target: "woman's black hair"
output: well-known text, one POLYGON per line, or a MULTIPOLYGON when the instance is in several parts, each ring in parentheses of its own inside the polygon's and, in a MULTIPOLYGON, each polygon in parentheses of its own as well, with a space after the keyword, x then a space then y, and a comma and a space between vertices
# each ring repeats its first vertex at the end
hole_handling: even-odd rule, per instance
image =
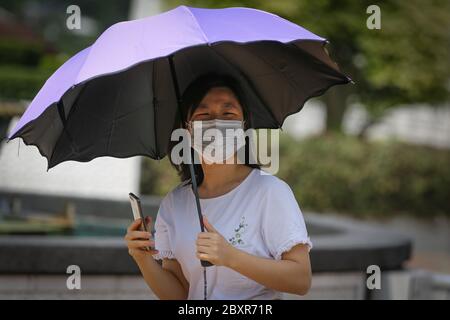
MULTIPOLYGON (((244 130, 252 127, 252 119, 240 85, 233 76, 211 72, 200 76, 190 83, 184 92, 181 98, 181 104, 179 108, 180 119, 175 124, 173 129, 182 128, 186 128, 186 124, 188 116, 193 113, 209 90, 215 87, 226 87, 232 90, 242 107, 244 121, 244 130)), ((171 159, 170 155, 173 148, 179 141, 169 141, 168 150, 169 159, 172 165, 177 171, 182 182, 190 183, 191 177, 188 164, 183 163, 179 164, 174 164, 171 159)), ((194 163, 194 170, 198 186, 202 183, 204 176, 201 164, 194 163)), ((245 162, 244 164, 252 168, 256 168, 260 169, 260 164, 248 163, 247 159, 250 159, 249 154, 249 144, 248 139, 246 136, 245 151, 245 162)), ((195 158, 195 151, 191 147, 191 159, 195 158)))

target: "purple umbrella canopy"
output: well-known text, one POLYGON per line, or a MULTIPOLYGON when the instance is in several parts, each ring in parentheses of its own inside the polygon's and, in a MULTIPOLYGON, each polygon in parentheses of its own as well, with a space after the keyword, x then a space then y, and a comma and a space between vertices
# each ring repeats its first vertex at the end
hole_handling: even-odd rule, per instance
POLYGON ((249 109, 253 116, 252 128, 280 128, 287 116, 301 110, 304 104, 309 98, 320 95, 333 85, 350 83, 351 79, 340 71, 336 63, 332 61, 325 49, 327 40, 277 15, 253 8, 237 7, 218 9, 196 8, 182 5, 160 14, 141 19, 116 23, 110 27, 90 46, 79 52, 63 64, 45 83, 8 136, 8 141, 21 137, 27 145, 35 145, 48 161, 48 170, 61 162, 71 160, 86 162, 102 155, 123 158, 142 154, 158 160, 165 156, 171 133, 179 112, 180 94, 198 76, 212 71, 234 76, 242 86, 249 109))

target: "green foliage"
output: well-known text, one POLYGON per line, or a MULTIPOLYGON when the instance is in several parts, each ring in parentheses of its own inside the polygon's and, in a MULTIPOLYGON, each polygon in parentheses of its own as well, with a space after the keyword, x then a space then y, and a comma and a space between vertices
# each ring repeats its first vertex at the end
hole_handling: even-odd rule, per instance
POLYGON ((67 54, 61 54, 63 53, 59 54, 51 54, 43 55, 40 60, 39 63, 38 67, 41 71, 45 72, 52 73, 58 69, 69 57, 67 54))
POLYGON ((388 140, 381 142, 365 142, 353 137, 338 135, 330 135, 298 141, 283 135, 281 142, 281 155, 279 176, 289 183, 302 207, 317 211, 329 211, 346 213, 356 215, 370 215, 387 216, 395 214, 412 214, 421 217, 428 217, 440 214, 450 215, 450 203, 448 199, 450 192, 450 152, 426 147, 408 145, 394 140, 388 140))
POLYGON ((2 38, 0 41, 0 99, 32 99, 37 93, 54 71, 67 60, 68 56, 61 54, 46 54, 42 44, 20 40, 2 38))
POLYGON ((114 23, 128 18, 129 6, 130 1, 118 0, 110 0, 106 6, 103 2, 81 0, 76 3, 82 10, 82 15, 93 18, 98 28, 90 36, 82 36, 66 28, 66 20, 68 16, 66 12, 67 7, 73 3, 68 0, 49 0, 44 2, 37 0, 22 1, 10 0, 3 0, 1 7, 12 14, 15 23, 31 29, 34 34, 34 40, 28 40, 24 37, 15 39, 3 37, 0 38, 0 99, 32 99, 37 93, 50 75, 70 56, 78 52, 82 49, 92 44, 102 31, 114 23), (52 51, 68 53, 66 55, 48 54, 49 50, 48 45, 52 51), (29 11, 31 7, 36 9, 32 19, 28 19, 29 11), (51 39, 47 38, 47 34, 51 34, 51 39))
POLYGON ((27 99, 31 100, 37 93, 52 74, 67 58, 67 56, 61 55, 46 55, 39 57, 39 62, 37 66, 33 66, 15 65, 11 64, 7 65, 0 65, 0 98, 5 99, 27 99))
POLYGON ((0 66, 0 97, 3 99, 32 99, 42 86, 50 75, 48 72, 42 72, 34 68, 14 66, 0 66))
POLYGON ((41 44, 30 43, 22 41, 18 41, 14 39, 0 38, 0 64, 4 65, 8 64, 30 66, 36 66, 39 62, 41 56, 43 55, 44 49, 41 44))

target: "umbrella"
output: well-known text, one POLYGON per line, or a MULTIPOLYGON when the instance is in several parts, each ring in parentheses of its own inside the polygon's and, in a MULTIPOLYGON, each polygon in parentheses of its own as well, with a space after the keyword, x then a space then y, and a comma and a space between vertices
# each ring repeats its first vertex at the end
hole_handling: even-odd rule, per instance
MULTIPOLYGON (((325 48, 328 41, 300 26, 271 13, 251 8, 239 7, 212 9, 192 7, 183 5, 151 17, 114 24, 101 34, 95 42, 66 61, 45 83, 8 136, 7 141, 21 137, 26 145, 34 145, 47 160, 47 171, 61 162, 71 160, 85 162, 101 156, 122 158, 141 155, 160 160, 165 156, 173 126, 180 115, 181 94, 194 79, 203 74, 212 71, 234 76, 242 87, 252 115, 253 128, 280 128, 288 115, 298 112, 309 98, 323 94, 331 86, 353 81, 340 71, 337 65, 329 56, 325 48)), ((190 166, 192 186, 202 233, 204 228, 192 161, 190 166)), ((203 261, 201 265, 208 266, 209 262, 203 261)))

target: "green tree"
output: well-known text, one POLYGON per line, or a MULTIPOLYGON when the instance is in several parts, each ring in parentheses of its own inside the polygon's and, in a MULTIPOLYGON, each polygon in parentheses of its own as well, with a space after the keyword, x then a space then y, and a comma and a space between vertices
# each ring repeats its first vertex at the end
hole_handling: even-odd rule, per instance
MULTIPOLYGON (((322 97, 327 109, 327 131, 340 131, 344 114, 348 105, 357 102, 365 107, 370 116, 361 134, 370 126, 384 115, 386 110, 405 104, 424 103, 435 105, 448 101, 449 95, 450 65, 450 0, 413 0, 405 1, 399 0, 379 1, 375 3, 381 8, 381 29, 368 30, 366 22, 370 15, 365 11, 374 1, 362 0, 357 1, 351 0, 287 0, 283 1, 261 0, 230 0, 226 1, 202 0, 189 0, 182 3, 197 7, 219 8, 235 6, 251 7, 269 11, 300 25, 331 41, 327 48, 334 59, 345 73, 351 76, 357 85, 350 85, 333 87, 322 97)), ((166 4, 171 7, 181 4, 180 1, 170 0, 166 4)))

